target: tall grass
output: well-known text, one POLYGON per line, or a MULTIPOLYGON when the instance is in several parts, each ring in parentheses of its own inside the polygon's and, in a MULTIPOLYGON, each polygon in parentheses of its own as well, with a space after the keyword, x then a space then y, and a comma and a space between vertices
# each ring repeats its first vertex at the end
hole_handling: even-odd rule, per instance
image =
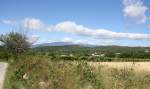
POLYGON ((131 68, 118 69, 108 68, 101 66, 97 68, 91 66, 85 61, 68 61, 63 60, 57 61, 49 59, 48 59, 44 57, 34 56, 36 57, 29 56, 20 57, 23 59, 21 60, 16 60, 10 63, 5 83, 4 89, 149 89, 150 85, 150 73, 148 72, 138 72, 134 70, 131 68))
POLYGON ((101 78, 103 78, 103 84, 105 88, 106 89, 149 89, 150 87, 150 72, 142 71, 141 72, 137 71, 132 68, 124 68, 122 69, 118 68, 120 69, 114 68, 109 68, 101 66, 99 66, 98 69, 95 70, 96 75, 101 78))

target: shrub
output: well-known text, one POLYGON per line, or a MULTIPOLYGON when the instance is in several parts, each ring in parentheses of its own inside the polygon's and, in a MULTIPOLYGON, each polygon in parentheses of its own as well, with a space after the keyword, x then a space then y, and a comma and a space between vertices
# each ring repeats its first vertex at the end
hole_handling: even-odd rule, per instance
POLYGON ((0 37, 0 41, 3 43, 2 47, 3 45, 3 49, 4 47, 7 52, 8 53, 12 54, 15 58, 20 54, 24 52, 29 49, 29 47, 32 45, 26 40, 28 40, 27 36, 24 34, 16 32, 10 32, 10 33, 3 35, 3 33, 0 37))

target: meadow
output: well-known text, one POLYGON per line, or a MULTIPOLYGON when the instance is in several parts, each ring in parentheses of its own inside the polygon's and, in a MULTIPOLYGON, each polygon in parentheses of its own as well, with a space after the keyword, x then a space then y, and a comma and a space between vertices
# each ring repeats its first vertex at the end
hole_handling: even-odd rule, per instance
POLYGON ((149 67, 150 63, 146 62, 144 65, 144 62, 140 63, 141 62, 91 62, 83 60, 54 60, 50 58, 48 58, 44 56, 29 56, 26 55, 18 57, 22 59, 23 60, 16 60, 10 59, 10 61, 5 82, 4 89, 149 89, 150 85, 150 71, 145 69, 145 68, 149 67), (145 65, 144 69, 140 68, 142 69, 136 68, 144 66, 145 65), (121 63, 122 64, 117 64, 117 63, 121 63))

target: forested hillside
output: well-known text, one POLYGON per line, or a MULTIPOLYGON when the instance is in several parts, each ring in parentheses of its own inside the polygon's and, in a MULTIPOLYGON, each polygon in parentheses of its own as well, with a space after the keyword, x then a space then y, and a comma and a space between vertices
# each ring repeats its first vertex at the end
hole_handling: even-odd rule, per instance
POLYGON ((32 52, 36 52, 36 54, 39 54, 53 56, 70 56, 68 55, 78 57, 84 56, 87 57, 101 57, 118 58, 132 58, 149 59, 150 57, 150 47, 135 47, 119 46, 105 46, 91 47, 79 46, 75 45, 73 46, 54 46, 50 47, 52 46, 40 47, 34 48, 33 47, 32 52))

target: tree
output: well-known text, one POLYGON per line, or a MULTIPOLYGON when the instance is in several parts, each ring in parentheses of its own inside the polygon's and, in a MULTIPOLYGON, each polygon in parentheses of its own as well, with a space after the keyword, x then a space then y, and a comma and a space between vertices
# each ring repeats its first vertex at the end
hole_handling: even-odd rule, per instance
POLYGON ((8 53, 10 53, 15 57, 19 56, 17 55, 22 53, 29 49, 31 45, 27 40, 27 36, 24 34, 17 32, 10 32, 10 33, 3 35, 3 33, 0 37, 0 41, 2 42, 2 46, 5 48, 8 53))

